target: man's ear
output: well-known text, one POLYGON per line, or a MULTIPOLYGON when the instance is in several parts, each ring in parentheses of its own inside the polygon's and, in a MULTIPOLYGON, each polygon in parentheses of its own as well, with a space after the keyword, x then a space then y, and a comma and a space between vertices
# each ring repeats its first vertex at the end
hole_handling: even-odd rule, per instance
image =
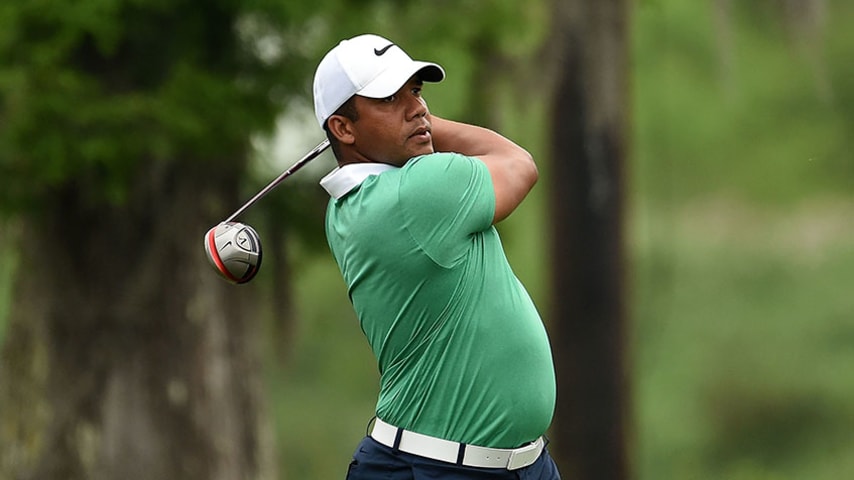
POLYGON ((327 121, 327 127, 332 134, 340 143, 350 145, 356 142, 352 127, 353 121, 341 115, 331 115, 327 121))

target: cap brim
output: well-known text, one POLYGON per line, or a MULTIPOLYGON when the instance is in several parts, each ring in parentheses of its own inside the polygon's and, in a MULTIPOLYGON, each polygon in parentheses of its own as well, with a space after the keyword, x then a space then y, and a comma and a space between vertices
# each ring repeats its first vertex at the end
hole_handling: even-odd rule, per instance
POLYGON ((445 75, 444 70, 438 65, 434 63, 416 61, 412 61, 386 70, 365 86, 355 93, 358 95, 370 98, 384 98, 394 94, 414 75, 418 74, 421 80, 429 82, 439 82, 443 80, 445 75))

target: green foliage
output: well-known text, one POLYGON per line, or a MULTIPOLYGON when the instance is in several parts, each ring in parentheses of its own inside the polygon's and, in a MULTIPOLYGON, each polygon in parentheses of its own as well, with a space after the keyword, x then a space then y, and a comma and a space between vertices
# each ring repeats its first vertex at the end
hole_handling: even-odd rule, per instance
POLYGON ((851 95, 852 86, 849 63, 852 42, 838 37, 854 14, 848 6, 834 5, 833 23, 827 26, 827 38, 837 41, 820 43, 818 51, 802 54, 802 45, 781 27, 780 17, 755 15, 749 8, 733 8, 730 34, 714 24, 710 4, 663 1, 637 10, 635 61, 637 151, 641 186, 657 203, 704 196, 724 189, 764 203, 795 202, 823 190, 847 192, 854 177, 852 161, 851 111, 842 100, 851 95), (829 55, 820 55, 825 48, 829 55))
POLYGON ((240 162, 247 152, 249 134, 271 129, 273 118, 284 106, 285 92, 294 92, 304 80, 315 51, 284 43, 306 28, 294 15, 303 13, 301 9, 267 1, 168 2, 150 1, 93 0, 73 3, 33 1, 5 3, 0 18, 0 104, 0 204, 6 212, 37 202, 43 194, 68 182, 82 184, 95 201, 120 201, 141 168, 154 161, 240 162))
POLYGON ((846 26, 854 17, 854 8, 839 1, 828 5, 828 22, 812 40, 799 36, 771 2, 732 4, 730 31, 715 22, 711 2, 644 2, 635 14, 635 159, 633 163, 634 329, 638 478, 827 479, 851 476, 854 465, 843 452, 850 451, 854 412, 849 402, 854 385, 843 367, 854 360, 846 343, 851 337, 854 305, 845 291, 854 271, 850 197, 854 171, 851 156, 852 109, 851 36, 846 26))
MULTIPOLYGON (((851 2, 831 2, 819 49, 805 54, 769 2, 733 2, 731 42, 727 48, 708 2, 653 0, 638 3, 633 23, 634 153, 630 164, 634 382, 638 478, 769 480, 849 478, 854 471, 849 433, 854 425, 851 342, 853 305, 847 291, 854 266, 850 226, 854 113, 854 45, 849 28, 854 12, 851 2)), ((433 112, 460 119, 505 119, 501 130, 533 151, 547 176, 542 101, 519 72, 542 72, 536 53, 547 35, 548 3, 474 0, 438 2, 225 0, 206 2, 151 0, 92 0, 68 3, 34 0, 0 3, 0 210, 14 211, 67 181, 89 186, 94 200, 122 201, 134 172, 153 160, 210 162, 217 169, 246 153, 249 136, 270 130, 274 117, 295 101, 307 102, 314 65, 335 41, 366 31, 392 37, 415 57, 439 61, 449 73, 445 83, 424 90, 433 112)), ((292 238, 298 318, 286 365, 267 362, 283 478, 339 478, 373 408, 378 377, 336 269, 324 248, 317 255, 292 238)), ((515 269, 545 312, 548 273, 544 181, 501 231, 515 269)), ((0 249, 0 338, 13 269, 15 253, 0 249)), ((307 210, 292 206, 316 201, 308 192, 294 188, 294 205, 271 196, 264 203, 287 219, 307 210)))

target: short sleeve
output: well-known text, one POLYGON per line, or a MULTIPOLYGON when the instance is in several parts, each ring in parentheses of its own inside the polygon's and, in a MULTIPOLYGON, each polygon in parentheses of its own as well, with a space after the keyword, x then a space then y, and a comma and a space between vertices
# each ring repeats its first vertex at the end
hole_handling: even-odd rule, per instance
POLYGON ((418 245, 439 265, 449 268, 462 257, 471 244, 473 235, 491 228, 494 215, 495 199, 492 182, 487 166, 477 159, 454 153, 438 153, 413 159, 404 168, 400 181, 399 198, 408 231, 418 245))

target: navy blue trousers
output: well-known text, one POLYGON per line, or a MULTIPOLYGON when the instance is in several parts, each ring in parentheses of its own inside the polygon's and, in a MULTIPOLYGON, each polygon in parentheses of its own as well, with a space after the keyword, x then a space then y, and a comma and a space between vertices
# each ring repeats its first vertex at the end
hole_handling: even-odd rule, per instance
POLYGON ((467 467, 429 459, 403 452, 397 452, 369 437, 365 437, 357 448, 347 474, 347 480, 432 480, 436 479, 465 480, 560 480, 560 475, 553 460, 545 448, 537 461, 530 466, 515 470, 467 467))

